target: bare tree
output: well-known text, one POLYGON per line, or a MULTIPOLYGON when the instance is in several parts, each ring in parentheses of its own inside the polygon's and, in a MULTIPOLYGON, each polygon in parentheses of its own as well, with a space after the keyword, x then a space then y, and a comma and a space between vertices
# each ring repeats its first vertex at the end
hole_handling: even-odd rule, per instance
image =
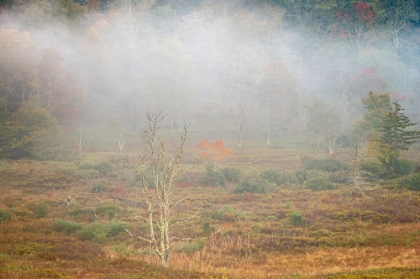
MULTIPOLYGON (((170 156, 168 156, 165 141, 158 136, 159 125, 166 116, 161 110, 156 110, 155 112, 146 114, 146 121, 144 130, 142 132, 142 138, 147 147, 140 153, 140 162, 139 167, 133 167, 129 162, 128 166, 132 168, 140 178, 140 182, 142 193, 142 198, 147 207, 145 220, 148 225, 148 236, 136 236, 137 238, 150 243, 153 251, 160 258, 162 266, 168 267, 168 261, 174 238, 174 228, 178 225, 186 222, 197 215, 198 211, 188 219, 177 218, 175 219, 171 218, 171 213, 177 205, 188 197, 185 197, 174 201, 174 193, 176 188, 174 183, 179 173, 178 168, 180 160, 186 140, 187 132, 187 125, 184 125, 184 132, 178 145, 174 144, 174 150, 170 156), (152 179, 148 179, 151 175, 152 179)), ((126 231, 134 236, 128 230, 126 231)))

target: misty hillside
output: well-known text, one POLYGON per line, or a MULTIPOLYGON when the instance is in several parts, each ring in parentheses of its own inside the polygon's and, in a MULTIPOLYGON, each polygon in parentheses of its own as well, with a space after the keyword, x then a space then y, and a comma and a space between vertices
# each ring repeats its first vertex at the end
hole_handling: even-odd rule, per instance
MULTIPOLYGON (((420 29, 419 20, 420 4, 416 1, 379 1, 353 2, 336 0, 322 1, 309 0, 305 1, 212 1, 94 0, 78 1, 62 0, 18 1, 0 1, 0 106, 2 126, 10 129, 1 135, 3 144, 3 156, 14 158, 31 156, 40 157, 58 156, 54 150, 48 150, 49 154, 41 154, 28 150, 16 150, 9 145, 19 126, 19 114, 33 110, 44 121, 41 125, 27 123, 28 134, 47 127, 56 138, 62 136, 72 145, 79 145, 83 142, 94 149, 95 143, 82 135, 82 131, 89 131, 93 127, 107 130, 113 141, 122 133, 128 134, 139 129, 145 111, 159 107, 169 114, 167 128, 178 129, 186 119, 200 133, 205 138, 207 130, 215 139, 223 137, 242 146, 242 139, 260 139, 262 144, 290 133, 294 134, 311 131, 308 107, 320 102, 335 117, 330 126, 338 137, 351 133, 354 120, 360 118, 365 111, 361 101, 371 90, 378 94, 389 93, 393 101, 399 101, 405 109, 405 113, 415 122, 419 119, 420 90, 419 81, 420 29)), ((21 135, 14 146, 26 144, 21 135)))
POLYGON ((280 278, 293 279, 420 278, 420 129, 420 0, 380 0, 364 1, 328 0, 0 0, 0 278, 133 279, 137 278, 264 279, 280 278))

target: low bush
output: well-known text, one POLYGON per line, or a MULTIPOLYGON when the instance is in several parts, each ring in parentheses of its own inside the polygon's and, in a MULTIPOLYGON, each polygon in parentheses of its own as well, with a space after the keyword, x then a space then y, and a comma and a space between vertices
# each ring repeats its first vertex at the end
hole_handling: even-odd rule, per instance
POLYGON ((109 172, 113 172, 114 171, 114 167, 111 163, 107 162, 100 162, 94 166, 94 169, 98 170, 100 174, 105 175, 109 172))
POLYGON ((114 167, 111 163, 107 162, 99 162, 101 163, 93 164, 83 164, 79 166, 79 170, 96 170, 99 174, 104 175, 105 175, 109 172, 113 172, 114 171, 114 167))
POLYGON ((267 181, 258 177, 259 178, 249 178, 242 182, 234 191, 234 193, 258 193, 262 194, 266 192, 267 185, 267 181))
POLYGON ((105 205, 100 207, 95 211, 99 214, 106 214, 108 217, 110 221, 119 213, 121 212, 121 207, 117 205, 113 204, 109 204, 111 205, 105 205))
POLYGON ((62 232, 66 233, 68 235, 72 233, 82 229, 83 227, 82 225, 70 220, 57 220, 53 222, 52 226, 54 231, 62 232))
POLYGON ((418 173, 416 174, 415 174, 398 179, 398 185, 400 188, 404 188, 410 190, 420 191, 420 174, 418 173))
POLYGON ((95 166, 93 164, 83 163, 85 164, 80 164, 78 167, 79 171, 80 170, 95 169, 95 166))
POLYGON ((296 212, 292 212, 290 216, 290 223, 294 226, 299 226, 304 225, 303 214, 295 211, 296 212))
POLYGON ((229 205, 225 205, 213 213, 213 214, 212 218, 216 220, 227 222, 234 222, 236 219, 238 214, 236 209, 233 206, 229 205))
POLYGON ((362 161, 359 166, 360 174, 363 178, 370 179, 379 179, 381 175, 382 171, 382 166, 379 162, 371 161, 362 161))
POLYGON ((84 208, 78 205, 71 205, 67 210, 67 215, 73 217, 78 217, 82 216, 87 218, 88 219, 92 218, 94 216, 94 212, 92 209, 88 208, 84 208))
POLYGON ((279 174, 275 171, 268 170, 270 171, 265 171, 260 174, 260 178, 261 178, 269 182, 276 184, 279 179, 279 174))
POLYGON ((201 226, 204 233, 210 233, 214 231, 214 226, 207 222, 206 222, 201 225, 203 226, 201 226))
POLYGON ((393 168, 394 173, 399 176, 406 176, 412 174, 415 166, 413 162, 409 161, 410 160, 400 159, 402 160, 398 160, 394 163, 393 168))
POLYGON ((342 133, 341 133, 337 139, 336 142, 337 145, 343 147, 354 147, 355 143, 355 138, 350 131, 346 131, 342 133))
POLYGON ((33 211, 34 216, 37 218, 46 218, 49 213, 49 205, 44 202, 43 202, 36 205, 33 211))
POLYGON ((78 238, 81 240, 87 240, 99 243, 101 243, 105 242, 107 233, 107 229, 105 225, 98 223, 93 223, 93 224, 86 226, 85 226, 80 230, 78 234, 78 238))
POLYGON ((126 228, 127 230, 129 227, 128 223, 124 222, 117 222, 115 223, 110 224, 107 230, 107 237, 112 237, 116 236, 122 232, 124 232, 126 228))
POLYGON ((300 169, 295 172, 295 176, 299 184, 302 185, 307 179, 307 171, 304 169, 300 169))
POLYGON ((205 174, 200 177, 198 181, 200 185, 209 186, 225 186, 226 182, 226 178, 225 177, 221 171, 215 171, 211 165, 210 165, 206 167, 206 171, 205 174))
POLYGON ((11 219, 12 215, 11 213, 3 209, 0 209, 0 222, 2 222, 7 221, 11 219))
POLYGON ((227 182, 236 183, 240 183, 242 180, 242 174, 240 170, 235 168, 229 167, 227 168, 221 169, 221 172, 224 176, 227 182))
POLYGON ((206 243, 202 240, 198 240, 200 241, 196 241, 184 243, 179 246, 178 251, 187 254, 192 254, 198 251, 201 251, 203 248, 205 244, 206 243))
POLYGON ((331 182, 327 179, 323 177, 316 177, 305 182, 304 184, 305 188, 310 189, 314 191, 331 190, 335 188, 332 182, 331 182))
POLYGON ((75 171, 75 175, 76 175, 81 178, 86 179, 94 178, 99 177, 100 174, 98 170, 92 169, 80 169, 75 171))
POLYGON ((298 178, 295 175, 295 174, 284 171, 265 171, 260 174, 261 178, 275 184, 279 186, 281 185, 298 184, 299 182, 298 178))
POLYGON ((129 257, 138 254, 138 251, 130 248, 127 245, 123 243, 115 245, 112 248, 113 251, 117 253, 120 257, 129 257))
POLYGON ((333 158, 326 158, 324 159, 314 159, 309 161, 305 163, 305 168, 308 169, 316 169, 325 171, 330 172, 335 172, 341 170, 346 170, 349 168, 348 165, 341 161, 337 159, 333 158))
MULTIPOLYGON (((151 171, 147 170, 145 174, 145 183, 146 185, 145 186, 151 189, 153 189, 155 188, 155 184, 154 179, 151 173, 151 171)), ((135 186, 142 187, 144 182, 143 183, 143 178, 142 174, 139 173, 134 175, 132 180, 130 184, 130 186, 135 186)))
POLYGON ((351 178, 348 172, 346 171, 337 171, 339 172, 335 172, 330 175, 329 174, 329 179, 331 182, 343 184, 348 184, 352 182, 351 178))

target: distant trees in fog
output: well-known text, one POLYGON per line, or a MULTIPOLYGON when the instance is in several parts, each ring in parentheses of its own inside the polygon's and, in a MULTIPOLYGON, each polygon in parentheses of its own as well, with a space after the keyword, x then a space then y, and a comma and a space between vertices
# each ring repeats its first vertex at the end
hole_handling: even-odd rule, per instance
POLYGON ((334 115, 334 139, 350 129, 354 120, 362 117, 364 110, 361 100, 372 90, 379 94, 388 93, 394 99, 403 96, 400 101, 411 118, 419 120, 420 90, 420 76, 419 57, 420 53, 419 2, 412 0, 390 1, 386 0, 352 2, 341 0, 206 1, 102 0, 77 1, 65 0, 19 1, 0 1, 0 121, 4 131, 1 135, 2 151, 11 150, 18 113, 43 113, 52 117, 61 131, 82 149, 85 140, 83 131, 91 127, 105 126, 109 119, 118 119, 126 134, 137 129, 147 108, 158 107, 165 109, 172 117, 166 119, 168 129, 176 129, 182 117, 192 118, 194 124, 216 130, 225 138, 229 135, 242 147, 245 139, 255 137, 268 144, 285 133, 311 132, 318 137, 325 137, 325 130, 313 126, 314 108, 312 102, 315 98, 336 109, 334 115))

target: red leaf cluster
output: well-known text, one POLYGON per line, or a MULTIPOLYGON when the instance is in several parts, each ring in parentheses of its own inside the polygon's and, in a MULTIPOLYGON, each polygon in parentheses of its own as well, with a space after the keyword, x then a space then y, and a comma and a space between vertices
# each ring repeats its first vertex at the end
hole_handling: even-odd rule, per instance
POLYGON ((204 150, 200 153, 200 157, 207 159, 213 160, 217 161, 226 157, 234 156, 232 150, 224 146, 224 143, 222 139, 220 139, 216 141, 211 143, 206 140, 201 140, 197 146, 197 148, 204 150))

